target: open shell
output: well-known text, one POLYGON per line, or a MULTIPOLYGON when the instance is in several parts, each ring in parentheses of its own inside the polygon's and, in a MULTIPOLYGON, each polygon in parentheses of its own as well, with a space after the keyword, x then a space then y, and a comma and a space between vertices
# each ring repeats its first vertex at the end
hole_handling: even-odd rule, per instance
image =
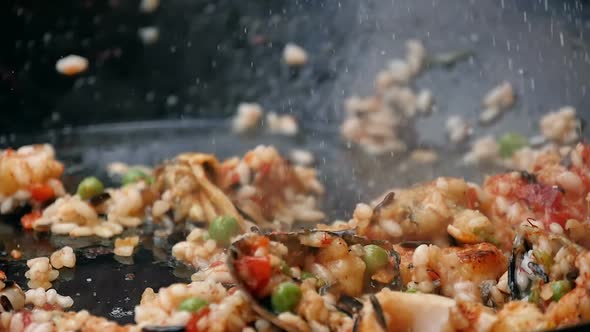
POLYGON ((343 312, 355 319, 362 308, 361 300, 354 298, 363 294, 379 292, 382 288, 399 289, 401 285, 399 270, 399 255, 392 249, 392 245, 384 241, 372 241, 348 231, 335 232, 316 230, 305 230, 300 232, 274 232, 266 234, 256 234, 248 235, 233 243, 230 248, 227 262, 228 268, 238 287, 244 290, 251 301, 253 308, 260 316, 286 331, 298 331, 302 330, 301 326, 283 320, 266 305, 273 286, 285 281, 293 282, 301 286, 305 282, 301 276, 291 272, 309 270, 314 271, 326 271, 326 279, 322 280, 317 274, 314 278, 321 282, 316 284, 316 291, 321 296, 328 296, 333 298, 337 301, 329 310, 343 312), (250 281, 241 270, 241 261, 244 257, 265 255, 270 257, 269 262, 275 262, 280 261, 285 263, 273 266, 269 283, 263 288, 252 289, 250 281), (358 250, 362 251, 363 246, 369 244, 378 245, 389 252, 389 263, 378 272, 372 273, 364 273, 365 264, 358 255, 358 250), (347 262, 360 262, 363 269, 357 269, 345 276, 338 274, 336 270, 330 271, 330 267, 341 266, 347 262), (270 240, 267 253, 256 244, 270 240), (361 288, 349 287, 352 278, 361 278, 354 280, 361 283, 361 288), (330 260, 339 248, 343 248, 344 256, 330 260), (377 274, 388 275, 387 280, 376 278, 377 274), (288 268, 289 272, 285 272, 285 264, 288 268), (316 265, 320 265, 317 270, 313 270, 316 265), (337 260, 339 264, 331 264, 337 260), (261 241, 264 237, 268 240, 261 241))
POLYGON ((1 281, 3 287, 0 291, 0 312, 9 312, 15 310, 19 310, 23 308, 25 304, 25 294, 22 290, 18 284, 13 281, 1 281))
POLYGON ((219 170, 219 163, 214 155, 198 153, 186 153, 178 156, 173 160, 166 163, 156 170, 156 189, 162 193, 172 206, 173 218, 176 222, 189 218, 194 220, 210 222, 220 215, 232 216, 237 220, 243 232, 247 227, 242 217, 231 201, 226 195, 215 183, 219 170))

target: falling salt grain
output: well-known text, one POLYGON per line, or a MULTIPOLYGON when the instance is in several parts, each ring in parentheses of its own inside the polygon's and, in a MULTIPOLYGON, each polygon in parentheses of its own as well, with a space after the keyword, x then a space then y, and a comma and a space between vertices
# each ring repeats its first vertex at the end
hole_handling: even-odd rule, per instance
POLYGON ((72 76, 83 72, 87 70, 88 66, 88 61, 86 58, 76 55, 69 55, 63 58, 62 58, 57 61, 55 66, 56 70, 60 73, 68 76, 72 76))
POLYGON ((292 43, 287 43, 283 51, 283 58, 286 64, 290 66, 301 66, 308 62, 308 56, 306 51, 301 47, 297 45, 292 43))

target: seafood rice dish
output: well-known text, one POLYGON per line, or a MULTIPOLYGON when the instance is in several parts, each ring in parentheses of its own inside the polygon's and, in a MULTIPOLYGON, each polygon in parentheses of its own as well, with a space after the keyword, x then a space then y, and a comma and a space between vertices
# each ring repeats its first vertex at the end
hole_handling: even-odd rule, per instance
POLYGON ((19 216, 21 231, 56 234, 72 238, 93 237, 111 241, 116 256, 132 256, 140 240, 127 232, 149 226, 157 229, 161 237, 178 225, 186 225, 192 231, 170 249, 174 259, 194 270, 189 283, 177 283, 158 289, 146 288, 134 310, 134 324, 122 325, 84 310, 72 311, 73 298, 52 288, 61 273, 76 266, 78 251, 66 246, 48 256, 26 257, 27 283, 18 283, 0 269, 0 331, 18 332, 65 331, 248 331, 475 331, 484 332, 543 331, 590 322, 590 145, 579 143, 566 152, 554 146, 536 152, 523 168, 488 176, 479 184, 459 178, 441 177, 405 188, 392 188, 372 201, 350 206, 350 220, 328 220, 319 203, 325 191, 313 167, 293 164, 272 146, 259 146, 243 155, 219 161, 215 155, 193 152, 181 154, 152 167, 113 166, 119 185, 108 187, 97 177, 84 178, 73 192, 65 189, 61 179, 67 166, 59 161, 51 145, 35 145, 0 151, 0 214, 19 216))

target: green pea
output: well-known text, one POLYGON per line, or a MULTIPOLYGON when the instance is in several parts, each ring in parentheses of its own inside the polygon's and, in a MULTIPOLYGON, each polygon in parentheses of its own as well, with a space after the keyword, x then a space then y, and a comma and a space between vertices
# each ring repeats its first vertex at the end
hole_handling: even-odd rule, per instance
POLYGON ((122 180, 122 185, 126 185, 137 182, 142 180, 147 182, 149 184, 153 183, 153 181, 152 177, 148 175, 140 169, 133 168, 131 169, 130 169, 123 175, 122 180))
POLYGON ((364 246, 364 252, 363 259, 366 265, 368 273, 373 273, 383 267, 387 265, 389 261, 389 257, 388 252, 384 249, 376 245, 370 245, 364 246))
POLYGON ((104 186, 100 180, 95 177, 87 177, 80 182, 78 186, 77 191, 78 195, 83 199, 88 199, 103 192, 104 186))
POLYGON ((205 307, 208 305, 208 302, 202 299, 197 297, 192 297, 194 298, 189 298, 180 303, 179 307, 178 305, 178 310, 181 311, 196 312, 205 307))
POLYGON ((240 233, 240 228, 236 219, 230 216, 219 216, 210 223, 208 231, 210 237, 218 243, 224 246, 228 246, 232 237, 240 233))
POLYGON ((278 285, 273 291, 271 295, 271 302, 272 308, 275 312, 279 313, 288 311, 292 311, 297 305, 301 299, 302 295, 301 289, 298 286, 291 282, 285 282, 278 285))
POLYGON ((506 133, 498 140, 499 146, 499 152, 502 157, 505 158, 511 157, 513 153, 523 147, 527 146, 528 142, 526 138, 520 134, 514 133, 506 133))
POLYGON ((553 295, 552 297, 553 301, 559 301, 559 299, 569 292, 572 288, 570 281, 566 280, 560 280, 551 283, 551 287, 553 291, 553 295))

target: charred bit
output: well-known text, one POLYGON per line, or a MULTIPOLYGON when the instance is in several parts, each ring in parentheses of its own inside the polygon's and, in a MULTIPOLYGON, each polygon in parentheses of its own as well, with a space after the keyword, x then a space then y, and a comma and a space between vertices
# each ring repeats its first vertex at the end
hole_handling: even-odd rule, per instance
POLYGON ((548 283, 549 281, 549 277, 544 270, 543 266, 540 265, 534 262, 530 262, 529 261, 528 266, 532 271, 534 274, 542 279, 544 283, 548 283))
POLYGON ((537 183, 537 179, 535 174, 531 173, 528 172, 523 170, 519 172, 522 179, 524 180, 529 184, 533 184, 537 183))
POLYGON ((362 309, 363 305, 359 300, 353 297, 344 294, 342 295, 341 295, 337 304, 336 307, 339 310, 351 317, 353 317, 362 309))
POLYGON ((373 210, 373 214, 372 218, 373 220, 377 218, 380 214, 381 210, 389 205, 393 202, 395 197, 395 193, 393 191, 386 194, 386 195, 381 202, 376 205, 373 210))
POLYGON ((378 300, 374 294, 371 294, 369 298, 375 312, 376 317, 379 324, 382 328, 386 330, 387 326, 383 310, 378 300))
POLYGON ((359 331, 360 321, 361 315, 360 314, 355 317, 353 326, 352 331, 353 332, 357 332, 359 331))
POLYGON ((104 192, 99 194, 98 194, 90 198, 89 201, 90 204, 95 207, 100 205, 112 197, 111 196, 108 192, 104 192))
POLYGON ((0 297, 0 305, 3 309, 5 311, 9 312, 13 310, 13 308, 12 304, 8 298, 7 296, 3 295, 1 296, 0 297))

